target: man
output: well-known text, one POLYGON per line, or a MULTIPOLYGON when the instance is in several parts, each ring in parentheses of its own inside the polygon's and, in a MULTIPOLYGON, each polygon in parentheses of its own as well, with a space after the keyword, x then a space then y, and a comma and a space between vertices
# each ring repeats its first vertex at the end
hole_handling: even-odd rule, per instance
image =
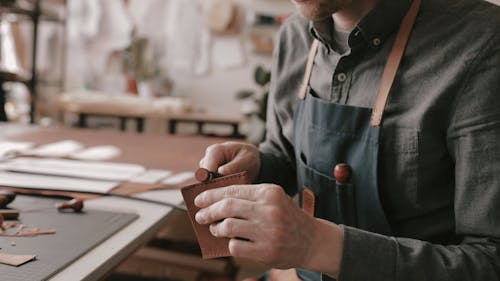
POLYGON ((299 268, 296 273, 303 280, 337 279, 342 280, 500 280, 500 8, 486 2, 474 0, 423 0, 418 8, 418 0, 293 0, 300 16, 293 16, 283 26, 275 52, 266 139, 258 148, 245 144, 230 142, 209 147, 199 166, 227 175, 246 170, 257 185, 231 186, 201 193, 194 202, 201 208, 195 218, 200 224, 209 224, 213 236, 231 238, 229 245, 231 255, 257 260, 277 269, 299 268), (297 193, 300 198, 303 210, 288 196, 297 193))

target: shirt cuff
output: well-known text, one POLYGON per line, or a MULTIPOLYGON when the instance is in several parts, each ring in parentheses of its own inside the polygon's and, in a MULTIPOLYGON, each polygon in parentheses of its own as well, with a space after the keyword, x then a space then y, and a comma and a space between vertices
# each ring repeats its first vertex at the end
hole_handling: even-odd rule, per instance
POLYGON ((272 182, 273 172, 272 174, 273 169, 270 167, 274 166, 271 164, 274 162, 273 155, 264 153, 263 152, 259 152, 260 160, 260 167, 259 172, 257 177, 254 181, 254 183, 267 183, 272 182))
POLYGON ((295 169, 291 167, 289 163, 282 158, 276 156, 270 153, 260 151, 260 168, 259 173, 257 177, 254 181, 255 184, 262 183, 273 183, 279 185, 284 188, 285 192, 290 195, 294 195, 297 191, 296 176, 295 169))
POLYGON ((393 238, 377 234, 346 226, 344 226, 344 247, 340 273, 338 280, 343 281, 369 280, 376 281, 387 281, 396 280, 396 263, 397 243, 393 238))

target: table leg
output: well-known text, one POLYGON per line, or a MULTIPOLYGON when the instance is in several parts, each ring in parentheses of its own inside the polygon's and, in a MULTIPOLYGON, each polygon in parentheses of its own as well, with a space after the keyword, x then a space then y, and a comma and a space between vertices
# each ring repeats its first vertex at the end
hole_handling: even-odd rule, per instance
POLYGON ((169 120, 169 133, 172 134, 176 134, 176 132, 177 120, 169 120))
POLYGON ((8 119, 7 115, 5 111, 5 107, 6 97, 5 98, 6 93, 3 87, 3 81, 0 81, 0 121, 8 121, 8 119))
POLYGON ((136 130, 138 133, 142 133, 144 130, 144 118, 142 117, 137 117, 136 120, 136 130))
POLYGON ((199 121, 195 123, 197 124, 197 131, 198 135, 203 135, 203 128, 204 122, 200 121, 199 121))
POLYGON ((127 118, 125 117, 119 117, 120 121, 120 130, 122 131, 126 131, 126 124, 127 118))
POLYGON ((79 114, 78 127, 82 128, 86 128, 87 126, 87 114, 81 113, 79 114))

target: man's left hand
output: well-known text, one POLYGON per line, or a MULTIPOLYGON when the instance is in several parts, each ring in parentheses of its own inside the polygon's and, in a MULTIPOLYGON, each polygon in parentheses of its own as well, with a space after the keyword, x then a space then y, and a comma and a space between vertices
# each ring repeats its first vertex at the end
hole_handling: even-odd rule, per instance
POLYGON ((205 191, 196 197, 195 204, 201 209, 196 215, 196 221, 201 224, 210 224, 210 232, 217 237, 230 237, 229 248, 230 252, 233 256, 253 259, 272 267, 281 269, 298 267, 319 270, 326 258, 329 267, 322 271, 335 275, 338 271, 341 257, 343 232, 339 226, 310 216, 300 209, 294 201, 278 186, 270 184, 262 184, 258 185, 236 185, 205 191), (331 258, 337 252, 337 258, 331 258), (331 264, 333 260, 336 264, 331 264))

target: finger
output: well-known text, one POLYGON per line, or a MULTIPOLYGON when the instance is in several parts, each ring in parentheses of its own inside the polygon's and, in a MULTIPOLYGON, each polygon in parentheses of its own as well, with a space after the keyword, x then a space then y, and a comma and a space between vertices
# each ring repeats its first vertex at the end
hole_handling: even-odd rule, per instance
POLYGON ((235 257, 252 259, 255 260, 259 260, 264 252, 260 249, 257 248, 258 244, 250 240, 246 240, 234 238, 231 238, 228 246, 230 254, 235 257))
POLYGON ((226 198, 198 211, 195 216, 196 221, 200 224, 209 224, 213 223, 218 222, 227 218, 237 218, 248 219, 254 212, 255 208, 255 204, 249 201, 245 200, 230 198, 226 198))
POLYGON ((201 168, 204 168, 210 171, 217 171, 220 165, 225 164, 226 160, 225 150, 224 152, 225 147, 221 144, 210 145, 206 150, 205 155, 199 163, 201 168))
POLYGON ((213 236, 218 237, 237 238, 241 239, 252 240, 256 235, 256 227, 247 220, 232 218, 227 218, 220 222, 216 223, 210 225, 209 229, 213 236))
POLYGON ((242 199, 252 201, 256 201, 259 197, 259 190, 262 188, 258 185, 233 185, 224 187, 208 190, 201 193, 195 198, 194 203, 198 208, 204 208, 217 202, 225 198, 231 198, 242 199))
POLYGON ((226 175, 237 173, 245 170, 248 164, 246 160, 245 162, 244 155, 240 154, 239 153, 236 157, 229 162, 219 167, 217 171, 221 174, 226 175))

